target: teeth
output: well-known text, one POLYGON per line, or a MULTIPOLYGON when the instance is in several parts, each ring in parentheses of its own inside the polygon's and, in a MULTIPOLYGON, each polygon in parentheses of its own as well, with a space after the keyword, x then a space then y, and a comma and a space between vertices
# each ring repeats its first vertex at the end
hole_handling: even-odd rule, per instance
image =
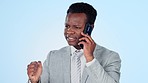
POLYGON ((76 39, 76 38, 69 35, 66 35, 66 39, 69 41, 75 41, 76 39))
POLYGON ((67 40, 75 40, 75 38, 69 37, 67 37, 67 40))
POLYGON ((70 37, 67 39, 73 39, 75 38, 70 38, 70 37))

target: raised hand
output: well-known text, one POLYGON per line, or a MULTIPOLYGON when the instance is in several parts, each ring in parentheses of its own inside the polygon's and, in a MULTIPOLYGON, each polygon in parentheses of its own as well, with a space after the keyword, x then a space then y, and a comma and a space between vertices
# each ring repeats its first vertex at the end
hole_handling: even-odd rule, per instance
POLYGON ((36 62, 38 61, 33 61, 35 62, 31 62, 27 67, 27 72, 29 79, 31 82, 32 83, 37 83, 39 81, 42 71, 42 65, 41 61, 36 62))
POLYGON ((82 31, 81 34, 83 37, 78 40, 82 42, 79 42, 78 45, 83 44, 84 48, 83 46, 84 53, 85 59, 86 57, 86 62, 89 62, 93 60, 94 58, 94 57, 93 53, 96 46, 96 44, 91 37, 92 36, 87 35, 89 34, 84 34, 82 31), (82 41, 82 40, 83 40, 84 41, 82 41))

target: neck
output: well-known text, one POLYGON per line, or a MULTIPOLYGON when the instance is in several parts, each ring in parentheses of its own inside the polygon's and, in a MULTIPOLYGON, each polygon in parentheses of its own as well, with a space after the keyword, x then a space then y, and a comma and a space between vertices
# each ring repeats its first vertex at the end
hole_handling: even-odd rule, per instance
POLYGON ((83 49, 79 46, 73 46, 78 50, 83 49))

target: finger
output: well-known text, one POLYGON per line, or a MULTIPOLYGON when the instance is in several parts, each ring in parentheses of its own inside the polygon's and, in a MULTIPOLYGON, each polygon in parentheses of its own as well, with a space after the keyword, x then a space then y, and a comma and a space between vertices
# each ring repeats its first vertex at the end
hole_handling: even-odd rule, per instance
POLYGON ((90 36, 87 34, 83 34, 85 33, 81 32, 81 35, 85 37, 90 36))
POLYGON ((28 69, 27 73, 29 74, 33 72, 34 74, 35 70, 36 69, 31 68, 33 69, 28 69))
POLYGON ((29 64, 27 68, 34 68, 36 66, 34 64, 30 64, 30 66, 29 64))
POLYGON ((30 63, 30 64, 37 66, 39 65, 37 64, 41 64, 41 61, 37 61, 39 62, 35 61, 30 63))
POLYGON ((32 64, 34 63, 31 64, 27 66, 27 71, 30 72, 36 72, 38 68, 38 63, 32 64))
POLYGON ((33 69, 28 69, 27 72, 28 76, 33 76, 35 72, 35 69, 31 68, 33 69))
POLYGON ((81 35, 88 38, 91 42, 94 42, 92 38, 90 38, 92 37, 87 34, 83 34, 85 33, 81 32, 81 35))
POLYGON ((26 71, 32 72, 30 71, 36 72, 38 68, 38 66, 32 65, 26 69, 28 70, 26 71))
POLYGON ((35 62, 31 62, 27 67, 27 73, 29 77, 30 75, 30 77, 35 75, 39 73, 40 74, 39 72, 43 71, 42 70, 42 66, 41 61, 36 62, 35 60, 35 62))
POLYGON ((29 64, 32 65, 37 66, 38 64, 38 62, 36 61, 32 62, 29 64))
POLYGON ((37 64, 37 61, 34 61, 29 64, 37 64))
POLYGON ((84 40, 85 42, 91 44, 92 43, 87 37, 83 37, 79 39, 80 42, 84 40))
POLYGON ((32 64, 28 67, 28 70, 32 71, 36 74, 38 71, 39 70, 43 69, 42 68, 42 66, 41 61, 36 62, 38 63, 32 64))
POLYGON ((36 75, 34 74, 36 73, 32 72, 28 75, 30 79, 31 77, 32 79, 32 77, 36 75))
POLYGON ((83 36, 85 36, 87 35, 83 33, 85 32, 81 32, 82 37, 83 36))
POLYGON ((38 61, 38 63, 41 63, 41 61, 38 61))
POLYGON ((32 78, 30 77, 34 76, 34 72, 29 72, 31 73, 28 73, 29 78, 32 78))
POLYGON ((42 65, 41 61, 38 61, 38 67, 42 67, 42 65))
POLYGON ((78 45, 83 44, 85 46, 87 43, 84 41, 82 41, 78 43, 78 45))
POLYGON ((27 73, 29 74, 27 75, 33 76, 37 74, 38 73, 38 69, 32 68, 33 69, 28 69, 27 73))
POLYGON ((28 66, 27 70, 34 69, 34 71, 37 71, 38 67, 38 65, 29 65, 29 68, 28 66))

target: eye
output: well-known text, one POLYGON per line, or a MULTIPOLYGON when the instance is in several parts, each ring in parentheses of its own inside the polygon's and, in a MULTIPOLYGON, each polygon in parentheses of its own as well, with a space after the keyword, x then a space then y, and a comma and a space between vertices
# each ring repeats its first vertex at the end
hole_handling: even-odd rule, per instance
POLYGON ((75 28, 77 29, 81 29, 81 27, 76 26, 75 28))
POLYGON ((68 29, 70 26, 69 25, 65 25, 65 29, 68 29))

